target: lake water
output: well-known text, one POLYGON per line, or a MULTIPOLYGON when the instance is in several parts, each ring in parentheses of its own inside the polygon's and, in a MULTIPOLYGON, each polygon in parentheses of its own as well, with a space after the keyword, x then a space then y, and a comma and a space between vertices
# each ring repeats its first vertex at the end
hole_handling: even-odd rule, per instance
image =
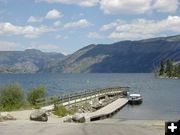
POLYGON ((26 91, 27 92, 29 88, 42 84, 42 85, 46 86, 47 90, 47 95, 54 95, 60 94, 63 92, 69 92, 83 90, 98 88, 104 87, 119 86, 127 86, 131 87, 131 93, 137 92, 138 93, 140 92, 144 99, 142 104, 138 106, 132 106, 128 105, 125 107, 115 115, 114 114, 113 119, 148 119, 169 120, 180 119, 180 80, 166 79, 159 79, 155 78, 153 74, 0 74, 0 85, 8 84, 17 82, 21 84, 26 91))

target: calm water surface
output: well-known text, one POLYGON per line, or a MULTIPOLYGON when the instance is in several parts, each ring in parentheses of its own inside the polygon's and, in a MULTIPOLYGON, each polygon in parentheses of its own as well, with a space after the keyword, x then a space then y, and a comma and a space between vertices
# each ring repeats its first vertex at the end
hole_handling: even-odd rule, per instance
POLYGON ((156 119, 161 120, 159 119, 165 120, 180 119, 180 80, 166 79, 159 79, 155 78, 153 74, 0 74, 0 85, 17 82, 21 84, 26 91, 27 92, 29 88, 36 86, 41 84, 46 86, 47 90, 47 95, 53 95, 62 93, 96 88, 116 86, 127 86, 131 87, 131 92, 140 92, 144 99, 143 105, 136 106, 132 106, 128 105, 115 115, 112 117, 118 119, 156 119))

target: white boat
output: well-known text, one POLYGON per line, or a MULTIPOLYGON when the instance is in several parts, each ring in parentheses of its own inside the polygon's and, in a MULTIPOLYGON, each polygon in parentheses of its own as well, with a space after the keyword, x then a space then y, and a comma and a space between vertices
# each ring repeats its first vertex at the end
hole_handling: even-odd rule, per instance
POLYGON ((141 104, 143 100, 142 96, 139 94, 130 94, 129 97, 129 103, 132 104, 141 104))

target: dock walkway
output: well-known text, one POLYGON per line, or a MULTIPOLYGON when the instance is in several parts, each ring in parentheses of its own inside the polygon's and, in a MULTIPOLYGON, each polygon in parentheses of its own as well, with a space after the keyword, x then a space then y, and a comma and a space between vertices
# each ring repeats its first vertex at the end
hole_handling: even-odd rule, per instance
POLYGON ((88 100, 110 94, 119 94, 124 92, 126 93, 128 91, 129 87, 113 87, 109 88, 98 89, 83 91, 74 93, 66 94, 58 96, 55 96, 43 98, 36 100, 36 105, 43 106, 48 106, 54 104, 56 101, 56 103, 60 103, 64 105, 64 106, 72 104, 83 101, 88 100))
POLYGON ((124 107, 128 102, 128 99, 126 98, 118 98, 118 99, 104 107, 94 112, 90 113, 87 113, 81 114, 85 117, 86 121, 93 121, 102 119, 107 118, 111 116, 115 113, 120 109, 124 107))

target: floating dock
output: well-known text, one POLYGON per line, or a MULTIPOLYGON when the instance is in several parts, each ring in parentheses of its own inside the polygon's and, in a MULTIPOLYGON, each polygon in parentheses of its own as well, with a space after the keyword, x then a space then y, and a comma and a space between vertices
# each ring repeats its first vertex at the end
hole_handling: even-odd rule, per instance
POLYGON ((93 121, 103 119, 108 118, 110 117, 114 114, 119 110, 123 108, 128 102, 128 99, 126 98, 118 98, 118 99, 104 107, 94 112, 81 114, 84 116, 87 122, 88 121, 93 121))
POLYGON ((36 101, 36 105, 43 106, 47 106, 51 105, 55 103, 58 104, 58 103, 63 105, 65 106, 73 104, 84 101, 93 99, 94 98, 99 98, 106 95, 119 95, 123 93, 127 93, 127 92, 129 89, 129 87, 113 87, 109 88, 103 88, 99 89, 89 90, 73 93, 68 94, 64 94, 57 96, 53 96, 39 99, 36 101))
POLYGON ((103 107, 99 109, 94 112, 80 113, 81 116, 84 117, 86 122, 91 121, 99 120, 111 117, 114 114, 128 103, 128 99, 126 95, 129 89, 129 87, 110 87, 112 88, 94 89, 96 90, 83 91, 78 93, 74 93, 63 95, 51 97, 49 97, 37 100, 37 105, 43 106, 45 106, 40 109, 44 109, 50 111, 54 109, 54 103, 58 104, 62 104, 64 106, 69 106, 74 104, 77 105, 77 103, 89 101, 93 101, 93 99, 100 101, 102 99, 106 97, 111 97, 115 96, 118 98, 103 107))

